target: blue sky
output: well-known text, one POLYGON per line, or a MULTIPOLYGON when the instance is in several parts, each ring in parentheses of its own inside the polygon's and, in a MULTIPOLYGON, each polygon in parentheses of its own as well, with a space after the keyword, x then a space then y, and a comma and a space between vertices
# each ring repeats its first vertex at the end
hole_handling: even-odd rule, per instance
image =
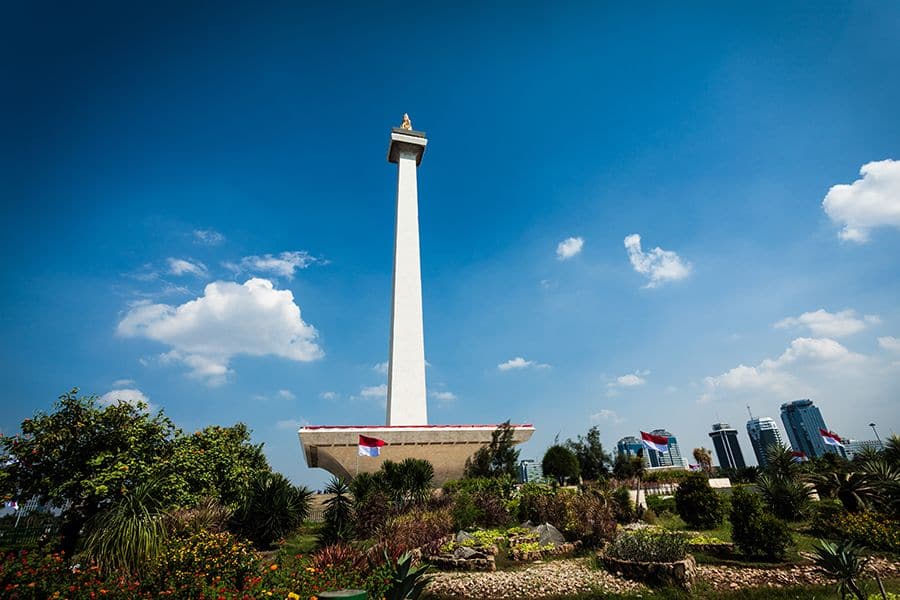
POLYGON ((4 433, 73 385, 87 393, 144 396, 188 431, 210 424, 248 423, 275 467, 301 483, 318 486, 326 475, 305 468, 295 433, 297 424, 382 424, 388 335, 396 171, 385 159, 389 131, 406 111, 429 138, 419 185, 430 420, 434 423, 530 422, 538 429, 522 456, 539 458, 555 436, 575 436, 597 423, 607 445, 640 429, 669 428, 687 449, 709 444, 709 425, 721 419, 743 428, 747 410, 776 417, 781 402, 810 396, 840 435, 868 439, 872 420, 883 435, 900 428, 900 118, 900 7, 892 3, 861 3, 605 7, 600 4, 457 6, 426 2, 380 8, 358 3, 337 6, 176 4, 139 8, 99 4, 13 9, 4 20, 0 180, 3 249, 0 354, 8 399, 0 423, 4 433))

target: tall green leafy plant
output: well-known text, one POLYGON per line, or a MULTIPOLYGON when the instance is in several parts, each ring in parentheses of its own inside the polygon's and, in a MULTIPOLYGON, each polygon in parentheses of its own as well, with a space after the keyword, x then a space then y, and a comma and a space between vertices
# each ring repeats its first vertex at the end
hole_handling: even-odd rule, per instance
POLYGON ((412 555, 407 552, 398 558, 396 562, 392 561, 386 551, 383 558, 391 567, 389 575, 389 587, 385 594, 385 600, 419 600, 425 588, 432 578, 427 575, 429 565, 414 566, 412 555))
POLYGON ((159 497, 159 480, 150 480, 139 485, 90 519, 87 524, 88 532, 83 541, 82 553, 88 559, 96 562, 104 572, 135 574, 156 561, 165 545, 167 538, 167 530, 159 497))
POLYGON ((299 527, 309 515, 312 492, 306 488, 295 486, 281 474, 264 472, 256 475, 250 482, 243 501, 233 518, 233 525, 239 532, 252 541, 260 548, 268 548, 276 540, 284 537, 299 527))
POLYGON ((848 598, 851 594, 860 600, 865 600, 866 597, 855 580, 861 575, 867 561, 862 559, 857 548, 850 542, 843 541, 838 543, 832 543, 825 541, 819 540, 818 545, 814 547, 816 565, 833 578, 838 580, 838 591, 842 598, 848 598))
POLYGON ((465 477, 498 477, 506 475, 513 477, 517 476, 517 467, 519 456, 519 451, 515 449, 513 441, 514 429, 508 420, 499 426, 492 433, 492 439, 489 445, 482 447, 471 457, 466 461, 464 471, 465 477))
POLYGON ((724 505, 716 491, 712 489, 705 473, 694 473, 680 483, 675 495, 676 508, 679 515, 689 526, 701 529, 712 529, 721 524, 724 516, 724 505))
POLYGON ((324 525, 319 535, 319 546, 326 546, 339 541, 349 540, 352 536, 352 510, 353 504, 350 494, 350 488, 344 480, 334 476, 325 488, 323 493, 332 495, 329 499, 325 501, 324 525))

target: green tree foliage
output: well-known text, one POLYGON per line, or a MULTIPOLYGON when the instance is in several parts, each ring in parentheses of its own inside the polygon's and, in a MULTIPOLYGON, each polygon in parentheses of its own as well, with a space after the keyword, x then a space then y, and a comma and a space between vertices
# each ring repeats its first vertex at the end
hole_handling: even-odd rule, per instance
POLYGON ((676 508, 679 515, 689 526, 699 529, 714 529, 720 525, 724 516, 724 507, 721 498, 710 486, 707 476, 703 473, 693 473, 680 483, 675 495, 676 508))
POLYGON ((568 481, 572 481, 577 482, 580 472, 580 467, 579 462, 576 456, 571 450, 564 446, 558 445, 553 445, 546 451, 542 461, 542 468, 544 476, 553 478, 558 481, 560 485, 564 485, 568 481))
POLYGON ((497 477, 507 475, 511 477, 516 477, 519 457, 519 451, 515 449, 513 441, 514 429, 508 420, 499 426, 492 434, 492 439, 489 445, 481 448, 471 457, 466 461, 464 473, 466 477, 497 477))
POLYGON ((578 435, 576 440, 567 439, 564 446, 574 453, 580 466, 580 473, 582 478, 587 481, 595 481, 604 479, 609 475, 611 458, 605 451, 600 440, 600 434, 598 426, 592 426, 584 437, 578 435))
POLYGON ((326 546, 337 542, 351 539, 353 534, 352 527, 352 510, 353 504, 350 494, 350 488, 344 480, 334 476, 325 488, 323 493, 332 495, 332 497, 325 501, 324 525, 319 535, 319 546, 326 546))
POLYGON ((643 458, 639 456, 632 456, 624 453, 620 453, 616 455, 613 466, 613 473, 617 479, 623 480, 641 476, 644 472, 644 468, 643 458))
POLYGON ((100 405, 95 397, 79 397, 77 388, 59 397, 51 413, 37 412, 33 419, 27 419, 21 424, 22 436, 0 438, 0 446, 9 463, 5 468, 4 494, 26 499, 35 496, 60 508, 65 507, 64 549, 71 551, 83 525, 98 513, 104 505, 122 498, 140 482, 150 479, 172 455, 172 443, 178 432, 173 423, 160 412, 152 416, 148 414, 146 405, 121 402, 108 406, 100 405))
POLYGON ((258 548, 267 549, 274 542, 297 529, 309 515, 312 492, 304 487, 295 486, 281 474, 265 472, 259 472, 254 476, 244 495, 243 501, 233 517, 233 523, 238 532, 255 543, 258 548))
POLYGON ((785 523, 774 516, 766 512, 758 495, 742 487, 736 487, 732 493, 730 515, 733 541, 739 550, 748 557, 762 557, 774 560, 783 560, 793 541, 790 531, 785 523))

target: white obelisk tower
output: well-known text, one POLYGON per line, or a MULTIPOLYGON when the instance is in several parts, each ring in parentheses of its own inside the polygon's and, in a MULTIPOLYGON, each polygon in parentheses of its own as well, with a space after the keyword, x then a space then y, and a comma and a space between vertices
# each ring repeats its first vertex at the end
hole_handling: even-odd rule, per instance
POLYGON ((400 128, 392 128, 387 160, 398 165, 398 179, 390 345, 388 369, 387 425, 427 425, 426 388, 419 234, 417 191, 417 167, 421 162, 427 141, 423 132, 414 131, 406 114, 400 128))

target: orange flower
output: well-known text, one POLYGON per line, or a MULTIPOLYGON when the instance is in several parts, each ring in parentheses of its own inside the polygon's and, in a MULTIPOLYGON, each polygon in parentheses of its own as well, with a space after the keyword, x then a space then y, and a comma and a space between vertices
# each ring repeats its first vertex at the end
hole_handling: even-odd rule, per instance
POLYGON ((270 566, 270 570, 273 571, 277 570, 278 569, 278 565, 277 564, 273 564, 270 566))

